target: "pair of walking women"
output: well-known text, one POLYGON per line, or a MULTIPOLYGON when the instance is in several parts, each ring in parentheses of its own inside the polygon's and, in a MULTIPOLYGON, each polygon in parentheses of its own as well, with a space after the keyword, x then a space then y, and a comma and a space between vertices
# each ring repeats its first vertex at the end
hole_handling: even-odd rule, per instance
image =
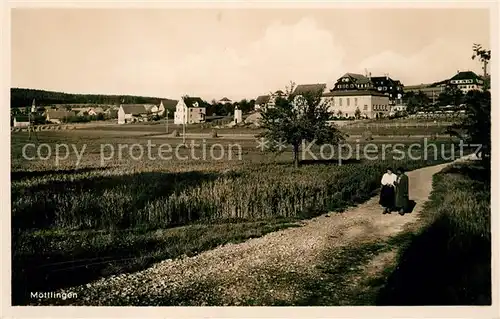
POLYGON ((404 215, 408 211, 409 201, 409 182, 408 177, 405 173, 403 168, 399 167, 394 174, 392 168, 387 168, 387 172, 383 176, 381 182, 382 186, 379 203, 384 209, 383 214, 389 214, 393 211, 398 211, 400 215, 404 215))

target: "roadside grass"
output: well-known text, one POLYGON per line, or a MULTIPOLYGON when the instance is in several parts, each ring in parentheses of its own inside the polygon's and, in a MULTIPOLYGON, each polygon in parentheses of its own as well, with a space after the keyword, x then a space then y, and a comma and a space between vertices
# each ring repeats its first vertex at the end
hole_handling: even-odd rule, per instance
POLYGON ((142 270, 159 261, 193 255, 229 243, 238 243, 251 238, 260 237, 268 233, 291 227, 299 227, 298 220, 290 218, 257 221, 253 222, 232 222, 208 224, 197 224, 167 229, 150 230, 144 229, 126 229, 118 231, 97 231, 41 230, 12 234, 13 263, 12 268, 12 296, 14 305, 26 304, 29 300, 30 292, 43 291, 50 291, 65 287, 83 284, 99 278, 142 270))

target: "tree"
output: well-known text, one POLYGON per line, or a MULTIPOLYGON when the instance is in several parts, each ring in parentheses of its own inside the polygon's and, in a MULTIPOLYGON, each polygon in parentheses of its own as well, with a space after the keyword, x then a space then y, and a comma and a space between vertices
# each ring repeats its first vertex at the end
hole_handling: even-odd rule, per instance
POLYGON ((440 93, 438 97, 438 101, 439 105, 444 106, 448 105, 459 106, 464 103, 464 95, 462 91, 458 87, 454 86, 447 86, 444 92, 440 93))
POLYGON ((414 92, 408 92, 405 96, 406 103, 407 107, 407 112, 410 114, 415 112, 417 108, 422 108, 426 106, 430 103, 430 99, 429 98, 426 94, 421 91, 419 91, 419 92, 415 94, 414 92))
MULTIPOLYGON (((301 144, 305 141, 309 142, 337 144, 344 140, 345 136, 340 132, 336 126, 328 123, 331 118, 331 113, 328 112, 328 105, 321 102, 321 92, 309 92, 298 95, 293 93, 296 85, 292 82, 286 89, 287 94, 276 98, 275 106, 271 108, 266 108, 261 114, 260 124, 264 131, 259 136, 270 142, 282 143, 285 145, 291 145, 293 150, 293 159, 295 167, 299 167, 299 153, 301 144)), ((277 151, 273 147, 272 150, 277 151)))
MULTIPOLYGON (((481 145, 481 149, 477 155, 481 155, 482 160, 486 160, 490 157, 491 141, 491 94, 485 85, 483 91, 473 90, 475 91, 469 91, 465 97, 466 110, 466 117, 460 122, 450 126, 448 129, 448 133, 458 136, 464 139, 466 143, 481 145)), ((472 59, 479 57, 484 63, 485 70, 491 55, 490 50, 484 50, 480 45, 474 44, 473 49, 474 55, 473 53, 472 59)))
POLYGON ((462 121, 449 127, 447 132, 453 135, 458 136, 463 139, 466 144, 474 144, 481 145, 481 154, 483 158, 489 157, 491 145, 491 95, 489 91, 476 91, 469 91, 465 97, 466 111, 466 115, 462 121))
POLYGON ((360 107, 357 107, 354 114, 356 119, 359 119, 361 116, 361 112, 359 108, 360 107))
POLYGON ((487 50, 481 47, 483 46, 479 44, 473 44, 473 51, 472 60, 475 60, 477 57, 483 64, 484 79, 485 78, 486 78, 488 74, 487 71, 487 67, 489 63, 491 56, 491 50, 487 50))

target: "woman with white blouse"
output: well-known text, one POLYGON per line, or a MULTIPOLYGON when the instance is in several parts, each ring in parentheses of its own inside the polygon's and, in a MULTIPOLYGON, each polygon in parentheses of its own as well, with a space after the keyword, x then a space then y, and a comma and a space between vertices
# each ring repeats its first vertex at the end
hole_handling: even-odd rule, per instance
POLYGON ((395 183, 397 178, 396 174, 393 173, 392 168, 387 168, 387 172, 382 176, 381 183, 382 186, 381 191, 379 203, 384 209, 383 214, 390 214, 394 207, 395 201, 395 183))

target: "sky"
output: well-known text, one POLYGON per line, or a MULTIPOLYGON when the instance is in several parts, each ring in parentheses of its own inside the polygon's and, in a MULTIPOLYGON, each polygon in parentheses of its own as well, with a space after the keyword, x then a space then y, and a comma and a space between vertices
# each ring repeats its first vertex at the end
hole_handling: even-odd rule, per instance
POLYGON ((11 17, 11 86, 76 93, 120 94, 178 98, 183 95, 199 96, 207 100, 219 99, 225 96, 231 99, 251 98, 284 88, 292 81, 297 84, 322 83, 332 86, 337 79, 347 72, 365 74, 366 70, 374 76, 388 74, 391 78, 401 80, 405 86, 440 81, 451 77, 459 70, 471 70, 481 74, 481 63, 471 60, 473 42, 490 48, 489 11, 485 9, 345 9, 338 8, 308 9, 144 9, 14 8, 11 17))

